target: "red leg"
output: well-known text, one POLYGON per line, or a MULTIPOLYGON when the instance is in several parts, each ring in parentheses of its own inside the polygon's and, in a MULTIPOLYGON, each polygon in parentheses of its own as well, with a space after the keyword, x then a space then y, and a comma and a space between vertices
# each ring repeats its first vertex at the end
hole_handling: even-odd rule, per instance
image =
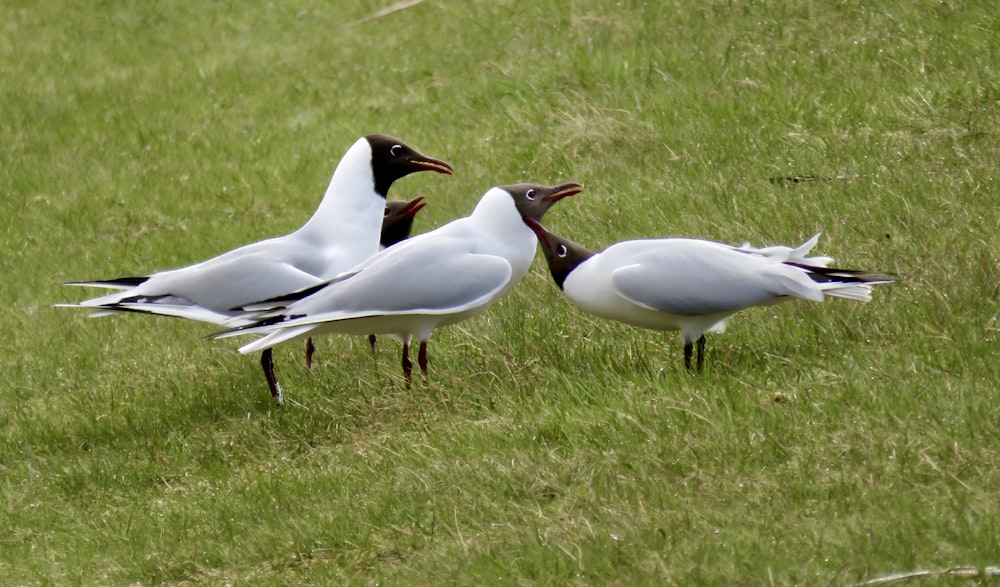
POLYGON ((308 337, 306 344, 306 362, 307 368, 311 368, 312 362, 312 358, 315 348, 311 337, 308 337))
POLYGON ((412 362, 409 357, 409 344, 408 341, 403 343, 402 356, 402 366, 404 377, 409 387, 412 377, 412 362))
POLYGON ((422 340, 419 345, 418 358, 418 363, 424 378, 425 384, 427 383, 428 377, 428 368, 427 345, 427 340, 422 340))
POLYGON ((272 353, 272 349, 264 349, 261 355, 261 365, 265 374, 271 394, 279 406, 283 404, 283 398, 281 390, 274 373, 274 366, 272 353))

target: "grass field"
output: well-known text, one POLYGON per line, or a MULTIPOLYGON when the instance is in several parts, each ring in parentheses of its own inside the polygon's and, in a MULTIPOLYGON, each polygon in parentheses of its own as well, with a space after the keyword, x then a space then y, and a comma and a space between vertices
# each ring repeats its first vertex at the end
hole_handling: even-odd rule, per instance
POLYGON ((253 584, 848 585, 893 573, 971 566, 977 580, 938 575, 933 584, 997 583, 1000 554, 1000 16, 994 2, 451 1, 385 2, 12 2, 0 5, 0 186, 7 206, 0 223, 0 342, 4 351, 0 396, 0 579, 4 585, 253 584), (468 213, 487 187, 520 181, 582 182, 587 191, 553 209, 545 221, 552 231, 596 248, 627 238, 675 235, 760 244, 797 243, 822 229, 819 251, 847 267, 895 272, 903 281, 876 289, 874 302, 791 303, 742 313, 723 336, 709 336, 707 372, 693 377, 682 369, 680 338, 601 321, 578 312, 560 296, 540 258, 524 282, 483 316, 434 334, 429 384, 406 388, 398 371, 398 345, 386 339, 373 360, 364 340, 332 337, 318 340, 317 363, 307 371, 298 343, 276 349, 289 406, 274 408, 255 357, 239 355, 233 340, 206 341, 214 326, 140 315, 97 319, 50 304, 82 299, 90 292, 57 285, 75 279, 115 277, 180 266, 298 227, 313 211, 340 156, 360 135, 387 132, 455 165, 454 177, 420 174, 400 180, 389 197, 428 196, 417 232, 468 213))

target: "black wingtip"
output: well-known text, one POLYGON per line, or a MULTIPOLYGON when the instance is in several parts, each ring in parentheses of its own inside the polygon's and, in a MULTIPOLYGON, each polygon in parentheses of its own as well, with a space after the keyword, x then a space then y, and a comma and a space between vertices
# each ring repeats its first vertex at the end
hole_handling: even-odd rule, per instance
POLYGON ((235 312, 256 312, 261 313, 270 310, 288 306, 290 303, 301 300, 312 295, 330 285, 336 283, 343 281, 352 277, 358 273, 358 271, 353 271, 344 273, 333 278, 308 287, 275 297, 246 304, 232 308, 228 311, 235 312), (253 307, 258 307, 260 309, 248 310, 253 307), (267 306, 274 306, 271 308, 264 308, 267 306))
POLYGON ((785 262, 784 264, 805 270, 811 279, 818 283, 884 283, 901 281, 898 276, 886 273, 866 271, 812 266, 806 264, 791 262, 785 262))
POLYGON ((247 308, 254 306, 259 306, 272 305, 276 307, 283 307, 292 302, 298 301, 315 293, 329 284, 329 281, 325 281, 316 285, 292 292, 271 298, 231 308, 229 311, 234 312, 241 312, 248 311, 247 308))
POLYGON ((138 286, 148 281, 149 276, 136 277, 124 277, 108 280, 77 281, 69 282, 64 282, 63 285, 80 286, 90 286, 116 288, 129 288, 138 286))
POLYGON ((305 317, 304 313, 296 315, 281 315, 268 317, 251 323, 227 329, 210 334, 207 338, 212 339, 216 339, 226 335, 235 334, 257 328, 271 326, 279 324, 283 322, 305 317))

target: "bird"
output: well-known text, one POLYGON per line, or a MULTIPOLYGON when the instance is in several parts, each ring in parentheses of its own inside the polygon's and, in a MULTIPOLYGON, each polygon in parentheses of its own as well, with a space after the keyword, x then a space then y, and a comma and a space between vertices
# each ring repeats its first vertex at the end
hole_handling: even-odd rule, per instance
MULTIPOLYGON (((248 322, 240 308, 247 303, 295 291, 321 283, 353 267, 378 251, 381 226, 385 215, 387 193, 393 182, 414 172, 429 171, 451 175, 454 169, 447 162, 423 155, 399 139, 384 134, 371 134, 358 139, 347 151, 336 167, 326 192, 317 210, 304 225, 292 233, 246 245, 196 264, 143 276, 106 280, 70 282, 65 285, 85 286, 119 290, 113 293, 75 303, 56 305, 92 309, 93 318, 120 312, 134 312, 172 316, 227 326, 248 322)), ((284 397, 274 375, 272 354, 268 348, 262 353, 261 363, 272 397, 280 406, 284 397)))
MULTIPOLYGON (((415 215, 426 206, 423 195, 409 200, 394 200, 386 203, 380 236, 380 244, 379 251, 408 238, 412 230, 415 215)), ((311 337, 306 341, 306 362, 307 368, 311 368, 313 355, 316 350, 311 337)), ((368 339, 373 354, 376 354, 376 335, 370 334, 368 339)))
POLYGON ((728 319, 737 312, 753 306, 769 305, 795 298, 819 302, 830 296, 866 302, 871 301, 871 286, 898 280, 895 276, 883 273, 829 268, 830 257, 807 257, 820 235, 815 235, 797 247, 782 246, 755 248, 746 243, 739 247, 706 240, 683 238, 642 239, 617 242, 598 252, 551 233, 538 222, 528 220, 528 224, 536 234, 554 282, 575 306, 593 315, 652 330, 681 331, 685 368, 690 372, 694 345, 698 350, 696 367, 699 372, 704 367, 705 332, 723 332, 728 319))
POLYGON ((411 234, 415 217, 418 212, 426 206, 425 198, 421 195, 411 200, 396 200, 387 202, 385 209, 380 236, 380 251, 409 238, 411 234))
POLYGON ((555 202, 583 191, 579 183, 567 183, 551 187, 536 184, 521 183, 490 188, 481 198, 470 216, 454 220, 437 229, 417 236, 374 255, 346 275, 324 284, 278 300, 269 300, 243 309, 272 313, 252 324, 235 327, 216 334, 217 339, 246 333, 263 335, 238 349, 242 354, 268 349, 281 342, 322 333, 362 334, 369 333, 394 335, 403 341, 401 365, 407 384, 411 381, 413 365, 409 355, 410 343, 415 338, 419 341, 418 364, 426 382, 428 368, 427 345, 434 328, 459 322, 482 312, 519 282, 530 268, 537 246, 527 221, 538 221, 555 202))
MULTIPOLYGON (((388 202, 380 242, 380 251, 410 237, 415 216, 425 205, 421 196, 413 200, 388 202)), ((373 355, 376 354, 376 334, 369 334, 369 342, 373 355)))

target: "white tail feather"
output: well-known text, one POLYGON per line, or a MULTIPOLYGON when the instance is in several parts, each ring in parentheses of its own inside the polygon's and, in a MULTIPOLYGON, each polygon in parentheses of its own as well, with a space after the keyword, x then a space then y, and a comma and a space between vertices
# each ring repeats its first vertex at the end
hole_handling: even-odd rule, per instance
MULTIPOLYGON (((240 354, 248 354, 257 351, 261 351, 272 347, 282 342, 302 336, 316 328, 315 324, 303 325, 305 326, 283 328, 260 338, 239 348, 240 354)), ((241 333, 238 331, 231 334, 227 332, 227 336, 241 333)))
POLYGON ((765 256, 780 262, 789 262, 820 267, 826 267, 833 262, 833 258, 825 256, 807 257, 811 250, 817 243, 822 233, 818 232, 795 248, 781 245, 765 247, 754 247, 748 242, 744 242, 739 248, 744 251, 765 256))
POLYGON ((864 302, 868 302, 872 301, 871 292, 872 288, 870 284, 858 283, 824 283, 819 285, 826 295, 864 302))
MULTIPOLYGON (((116 311, 108 309, 102 310, 98 309, 87 315, 91 318, 96 318, 108 316, 119 313, 116 311)), ((86 305, 82 303, 56 303, 52 307, 81 308, 91 308, 95 306, 86 305)))

